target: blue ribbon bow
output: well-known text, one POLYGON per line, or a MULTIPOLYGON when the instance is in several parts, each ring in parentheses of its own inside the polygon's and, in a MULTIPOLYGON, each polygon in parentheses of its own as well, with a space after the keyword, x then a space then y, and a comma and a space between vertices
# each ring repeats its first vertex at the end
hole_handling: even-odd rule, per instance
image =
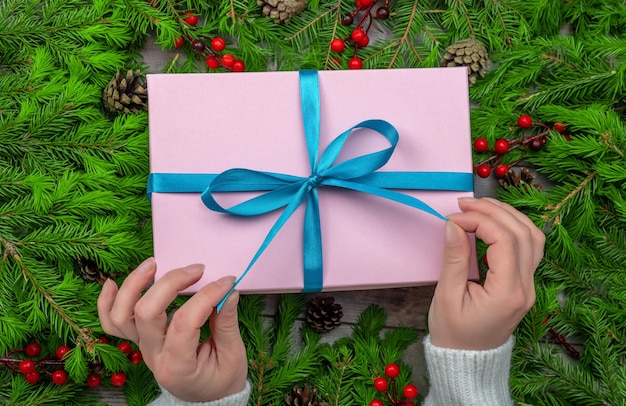
POLYGON ((473 191, 473 175, 469 173, 443 172, 375 172, 385 165, 393 153, 399 139, 398 131, 388 122, 381 120, 366 120, 348 129, 333 140, 318 159, 318 145, 320 126, 320 108, 319 87, 317 71, 300 71, 300 94, 305 136, 312 175, 306 177, 236 168, 217 174, 179 174, 157 173, 150 174, 148 189, 148 195, 154 192, 202 192, 201 197, 204 204, 213 211, 240 216, 256 216, 285 207, 245 270, 235 283, 232 289, 218 305, 218 311, 234 289, 246 275, 289 218, 302 203, 306 201, 303 247, 304 292, 320 291, 323 286, 323 262, 320 219, 317 187, 324 186, 344 188, 374 195, 401 203, 429 213, 443 220, 447 219, 428 205, 416 198, 388 189, 408 189, 466 191, 473 191), (352 131, 360 128, 371 129, 384 137, 390 144, 389 148, 335 163, 348 137, 359 135, 352 131), (263 191, 267 192, 226 209, 213 198, 214 192, 263 191))

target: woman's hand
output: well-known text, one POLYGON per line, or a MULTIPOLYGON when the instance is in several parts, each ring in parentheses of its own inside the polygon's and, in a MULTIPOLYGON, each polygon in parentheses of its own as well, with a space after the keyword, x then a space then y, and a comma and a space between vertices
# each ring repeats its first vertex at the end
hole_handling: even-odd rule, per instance
POLYGON ((512 207, 494 199, 486 198, 481 199, 463 198, 458 200, 461 213, 451 214, 446 224, 444 256, 440 280, 436 288, 429 312, 429 329, 432 344, 437 347, 472 350, 481 350, 494 348, 504 344, 535 301, 534 273, 543 255, 545 236, 527 217, 512 207), (488 245, 487 256, 489 270, 483 285, 468 280, 471 256, 470 242, 466 232, 473 232, 488 245))
POLYGON ((203 287, 175 312, 169 321, 165 310, 181 291, 199 280, 204 270, 204 265, 192 265, 169 272, 156 282, 142 295, 152 281, 156 270, 154 259, 150 258, 129 274, 119 289, 112 280, 107 280, 98 299, 98 312, 104 331, 108 334, 130 340, 136 343, 141 351, 146 365, 150 368, 159 384, 180 399, 197 402, 215 400, 245 389, 247 376, 247 364, 245 348, 239 332, 237 313, 238 293, 234 292, 225 303, 219 315, 214 308, 233 286, 235 277, 224 277, 203 287), (201 327, 210 318, 211 337, 199 343, 201 327))

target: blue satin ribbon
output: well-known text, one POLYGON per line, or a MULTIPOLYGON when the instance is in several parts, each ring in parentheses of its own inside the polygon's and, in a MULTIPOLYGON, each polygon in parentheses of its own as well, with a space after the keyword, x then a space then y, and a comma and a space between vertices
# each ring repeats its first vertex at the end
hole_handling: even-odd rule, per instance
POLYGON ((473 191, 473 173, 445 172, 374 172, 387 163, 393 153, 399 138, 397 130, 388 122, 381 120, 366 120, 348 129, 333 140, 318 158, 318 146, 320 122, 320 105, 318 75, 316 71, 300 71, 300 95, 306 143, 312 175, 306 177, 236 168, 217 174, 190 174, 150 173, 148 185, 148 196, 155 192, 176 193, 201 193, 202 202, 213 211, 240 216, 254 216, 285 208, 268 233, 266 237, 248 265, 231 290, 218 306, 218 311, 235 288, 246 275, 289 218, 302 203, 306 202, 303 233, 303 259, 304 281, 303 293, 320 291, 323 286, 323 262, 318 193, 318 186, 338 187, 375 195, 413 207, 445 220, 446 218, 421 200, 389 189, 473 191), (358 136, 359 132, 352 131, 360 128, 374 130, 388 141, 390 146, 385 149, 353 158, 339 163, 335 162, 348 138, 358 136), (213 197, 213 193, 259 191, 264 193, 229 208, 221 207, 213 197))

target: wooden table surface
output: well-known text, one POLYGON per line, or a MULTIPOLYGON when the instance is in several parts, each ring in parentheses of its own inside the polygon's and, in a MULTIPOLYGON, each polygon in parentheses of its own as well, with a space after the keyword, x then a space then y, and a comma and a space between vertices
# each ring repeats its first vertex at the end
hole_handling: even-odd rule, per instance
MULTIPOLYGON (((371 304, 377 304, 385 309, 388 317, 386 328, 392 328, 400 326, 410 326, 415 328, 420 335, 420 341, 408 348, 402 360, 412 367, 413 381, 422 393, 426 393, 428 386, 425 379, 425 363, 421 339, 425 333, 425 323, 427 313, 434 290, 434 286, 420 286, 414 287, 344 292, 331 292, 336 302, 342 305, 344 316, 340 327, 324 335, 323 342, 331 342, 341 337, 349 336, 358 316, 371 304)), ((150 73, 157 73, 163 71, 169 59, 175 53, 162 50, 149 40, 143 52, 145 61, 150 68, 150 73)), ((96 390, 103 402, 112 406, 121 406, 126 405, 122 388, 112 389, 100 388, 96 390)), ((495 197, 496 182, 492 178, 486 179, 475 177, 475 195, 479 197, 488 196, 495 197)), ((271 318, 274 313, 276 296, 268 294, 266 317, 271 318)), ((304 322, 303 314, 297 322, 304 322)))

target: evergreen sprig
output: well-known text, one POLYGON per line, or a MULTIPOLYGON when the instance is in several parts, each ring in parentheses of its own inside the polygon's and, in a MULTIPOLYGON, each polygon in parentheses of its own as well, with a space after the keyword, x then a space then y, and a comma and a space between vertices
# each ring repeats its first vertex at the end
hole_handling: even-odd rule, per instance
POLYGON ((400 360, 406 349, 417 341, 418 335, 414 328, 401 327, 383 332, 387 318, 384 309, 376 305, 371 305, 361 313, 352 329, 352 336, 338 339, 334 344, 320 343, 321 335, 306 325, 302 325, 297 333, 296 323, 304 308, 304 295, 281 295, 275 316, 269 324, 263 322, 264 318, 265 302, 262 296, 245 295, 241 297, 239 316, 242 334, 246 344, 249 366, 249 378, 254 385, 249 405, 279 405, 291 389, 297 385, 301 387, 308 383, 317 388, 325 400, 335 406, 354 404, 367 404, 378 395, 372 384, 373 378, 383 376, 385 365, 394 362, 402 366, 398 381, 402 386, 410 382, 411 369, 400 360))
POLYGON ((109 119, 101 109, 102 89, 116 70, 135 64, 136 55, 132 50, 140 36, 127 25, 126 16, 105 1, 86 2, 66 0, 27 2, 9 0, 0 4, 0 79, 0 248, 2 252, 0 263, 0 356, 21 348, 31 341, 40 343, 45 354, 53 354, 60 344, 72 347, 63 365, 71 380, 59 387, 44 377, 36 384, 28 384, 22 376, 4 367, 0 367, 0 399, 11 404, 96 404, 95 399, 84 390, 89 363, 102 363, 102 374, 128 369, 128 359, 115 348, 97 343, 102 331, 95 306, 100 286, 80 278, 80 258, 90 259, 107 274, 123 276, 151 252, 148 204, 144 195, 147 172, 147 114, 109 119))

